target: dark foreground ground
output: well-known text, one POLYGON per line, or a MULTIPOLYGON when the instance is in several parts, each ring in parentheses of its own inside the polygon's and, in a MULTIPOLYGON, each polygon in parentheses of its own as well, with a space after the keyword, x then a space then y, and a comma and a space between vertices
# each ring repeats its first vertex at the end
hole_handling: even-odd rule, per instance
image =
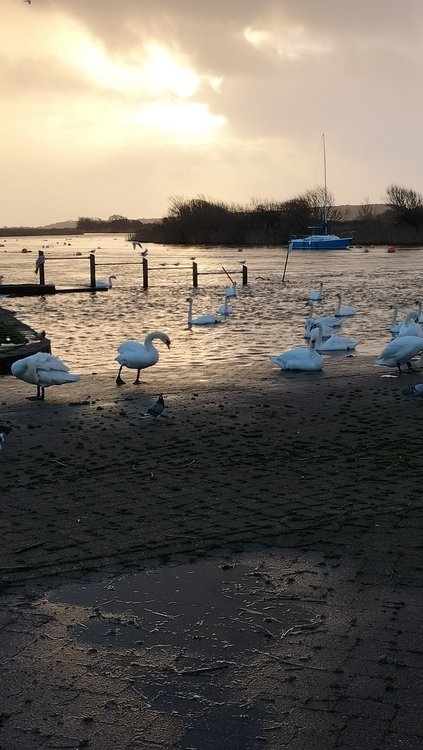
POLYGON ((149 750, 155 748, 181 750, 318 749, 414 750, 423 746, 422 563, 423 531, 421 449, 422 399, 403 396, 402 388, 423 379, 422 375, 388 377, 368 359, 341 359, 321 374, 281 374, 267 362, 239 372, 229 370, 192 385, 192 374, 152 368, 140 389, 130 385, 117 390, 113 377, 88 376, 72 386, 49 390, 45 404, 25 401, 32 387, 8 377, 1 381, 1 423, 13 426, 0 457, 2 477, 0 575, 2 580, 0 743, 2 750, 77 748, 149 750), (137 418, 162 389, 168 406, 163 417, 154 424, 137 418))

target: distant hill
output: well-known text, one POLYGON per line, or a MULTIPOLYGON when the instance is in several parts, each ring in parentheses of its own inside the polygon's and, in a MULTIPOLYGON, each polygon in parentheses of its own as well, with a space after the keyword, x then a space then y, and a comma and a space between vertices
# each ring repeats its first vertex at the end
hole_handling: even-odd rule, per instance
POLYGON ((64 221, 50 224, 39 227, 39 228, 44 230, 59 229, 75 229, 77 225, 77 221, 75 220, 66 220, 68 221, 64 221))
MULTIPOLYGON (((43 230, 66 229, 75 229, 77 226, 77 220, 68 220, 37 227, 43 230)), ((143 218, 138 220, 144 224, 159 223, 162 221, 162 218, 143 218)))

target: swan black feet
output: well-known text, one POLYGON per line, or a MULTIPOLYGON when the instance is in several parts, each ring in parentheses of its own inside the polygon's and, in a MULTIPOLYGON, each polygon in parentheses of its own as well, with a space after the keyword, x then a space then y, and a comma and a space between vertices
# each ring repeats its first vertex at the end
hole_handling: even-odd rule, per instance
POLYGON ((115 382, 116 382, 117 385, 124 385, 125 383, 125 381, 118 375, 115 382))

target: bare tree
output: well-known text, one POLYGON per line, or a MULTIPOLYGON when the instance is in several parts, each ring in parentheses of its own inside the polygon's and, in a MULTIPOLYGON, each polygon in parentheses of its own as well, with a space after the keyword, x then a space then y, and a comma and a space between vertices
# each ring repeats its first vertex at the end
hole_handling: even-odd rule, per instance
POLYGON ((372 221, 375 217, 375 213, 374 208, 370 202, 368 196, 365 196, 364 200, 360 207, 359 212, 359 219, 363 221, 372 221))
POLYGON ((423 224, 423 198, 421 194, 412 189, 410 189, 394 184, 390 184, 386 190, 387 203, 396 216, 400 221, 413 227, 417 228, 423 224))

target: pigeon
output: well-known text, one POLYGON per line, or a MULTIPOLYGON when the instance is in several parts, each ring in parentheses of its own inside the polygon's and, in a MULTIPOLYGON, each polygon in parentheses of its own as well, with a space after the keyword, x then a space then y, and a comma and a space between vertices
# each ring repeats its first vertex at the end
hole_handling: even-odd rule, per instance
POLYGON ((165 406, 163 395, 161 394, 158 398, 147 410, 144 414, 140 416, 140 419, 151 418, 155 419, 159 417, 163 413, 165 406))
POLYGON ((146 248, 141 254, 142 257, 147 257, 148 255, 148 249, 146 248))
POLYGON ((0 426, 0 451, 4 446, 4 445, 6 437, 10 431, 11 428, 6 426, 2 426, 1 428, 0 426))
POLYGON ((403 393, 407 395, 419 396, 423 396, 423 383, 419 383, 404 390, 403 393))

